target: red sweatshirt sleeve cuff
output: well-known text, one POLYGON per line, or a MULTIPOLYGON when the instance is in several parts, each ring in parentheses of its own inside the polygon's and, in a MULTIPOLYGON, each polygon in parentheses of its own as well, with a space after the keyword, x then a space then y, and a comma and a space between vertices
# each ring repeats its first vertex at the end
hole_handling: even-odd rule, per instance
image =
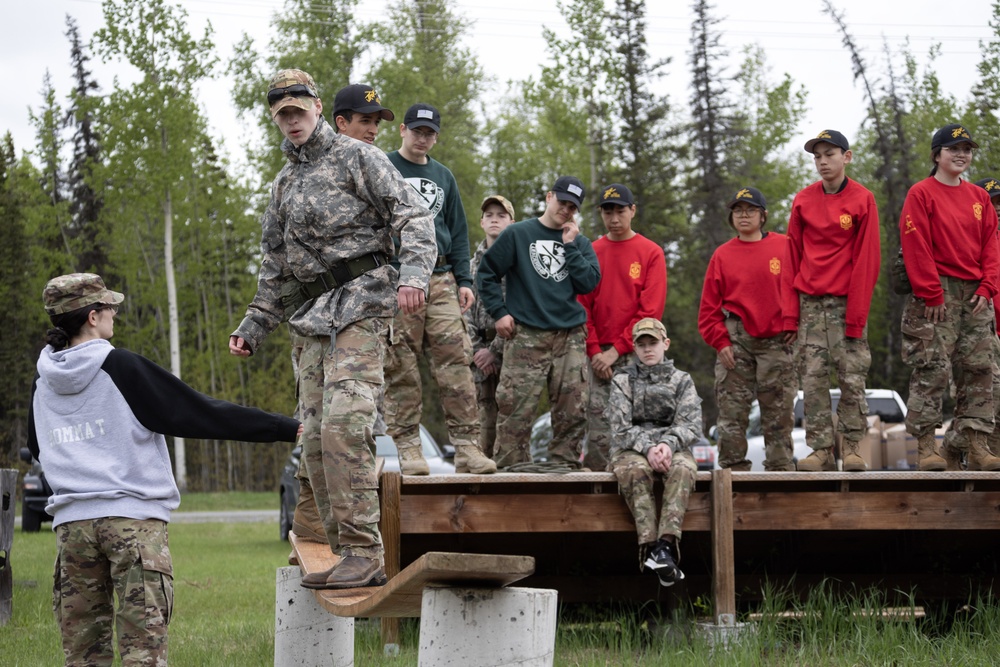
POLYGON ((592 357, 601 352, 601 348, 599 344, 592 344, 588 343, 586 348, 586 352, 588 357, 592 357))
POLYGON ((858 339, 862 338, 864 331, 864 327, 855 325, 847 325, 845 328, 845 334, 847 338, 858 339))
POLYGON ((789 331, 787 332, 797 331, 799 323, 797 319, 783 318, 783 331, 789 331))

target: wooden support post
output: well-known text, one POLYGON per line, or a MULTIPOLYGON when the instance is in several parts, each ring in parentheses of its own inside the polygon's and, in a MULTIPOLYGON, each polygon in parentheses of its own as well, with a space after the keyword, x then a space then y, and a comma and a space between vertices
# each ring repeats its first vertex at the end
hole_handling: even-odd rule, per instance
POLYGON ((731 625, 735 620, 734 523, 732 488, 732 472, 727 469, 713 471, 711 485, 712 518, 711 525, 711 538, 713 562, 713 598, 716 617, 716 622, 720 625, 731 625))
MULTIPOLYGON (((380 483, 381 499, 380 529, 384 548, 384 568, 387 578, 391 580, 399 574, 401 562, 401 527, 400 520, 401 474, 397 472, 387 472, 382 474, 380 483)), ((383 617, 380 622, 383 645, 387 654, 392 654, 398 650, 399 638, 399 619, 383 617)))
POLYGON ((11 554, 14 532, 14 522, 16 506, 16 490, 18 475, 18 471, 14 469, 1 469, 0 474, 0 626, 6 625, 12 615, 12 601, 13 593, 11 559, 11 554))

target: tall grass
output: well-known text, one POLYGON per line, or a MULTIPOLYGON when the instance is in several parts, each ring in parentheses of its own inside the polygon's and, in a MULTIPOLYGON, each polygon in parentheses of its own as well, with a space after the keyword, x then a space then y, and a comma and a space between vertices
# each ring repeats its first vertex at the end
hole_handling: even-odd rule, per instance
MULTIPOLYGON (((883 617, 869 612, 886 607, 882 594, 866 591, 840 597, 821 586, 801 602, 777 590, 768 590, 759 609, 763 620, 745 626, 738 639, 725 646, 712 642, 688 614, 661 618, 649 607, 562 610, 556 638, 556 666, 597 667, 628 665, 703 667, 786 666, 941 666, 992 665, 1000 663, 1000 605, 994 600, 967 605, 956 614, 933 621, 883 617), (795 618, 779 617, 786 611, 798 612, 795 618)), ((175 613, 170 628, 170 664, 181 667, 271 665, 273 661, 275 569, 286 564, 288 545, 276 539, 276 525, 264 524, 171 524, 170 535, 175 571, 175 613)), ((10 560, 15 582, 12 621, 0 630, 0 663, 5 667, 33 667, 62 664, 59 636, 51 611, 51 582, 55 543, 52 532, 16 533, 10 560)), ((355 651, 357 665, 403 667, 417 664, 419 621, 407 619, 402 622, 399 657, 384 657, 377 621, 361 620, 356 624, 355 651)))

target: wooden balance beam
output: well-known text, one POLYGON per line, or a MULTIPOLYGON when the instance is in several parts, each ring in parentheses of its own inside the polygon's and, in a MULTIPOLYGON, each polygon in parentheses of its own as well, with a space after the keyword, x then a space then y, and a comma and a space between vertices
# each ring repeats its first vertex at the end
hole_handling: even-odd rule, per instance
MULTIPOLYGON (((314 590, 318 603, 327 611, 337 616, 358 618, 379 617, 385 618, 420 617, 423 589, 429 586, 469 587, 474 588, 501 588, 534 574, 535 558, 527 556, 434 552, 427 552, 396 575, 385 586, 332 590, 314 590)), ((302 540, 291 531, 289 538, 303 575, 329 569, 340 559, 330 551, 329 545, 302 540)))

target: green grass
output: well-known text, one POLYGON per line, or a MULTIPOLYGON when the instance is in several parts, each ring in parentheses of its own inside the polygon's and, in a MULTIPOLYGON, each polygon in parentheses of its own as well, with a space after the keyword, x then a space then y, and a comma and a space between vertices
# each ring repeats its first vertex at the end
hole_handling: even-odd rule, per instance
POLYGON ((279 510, 279 496, 277 490, 270 492, 226 492, 204 493, 184 493, 181 498, 181 504, 178 511, 190 512, 199 511, 244 510, 279 510))
MULTIPOLYGON (((555 665, 579 667, 618 665, 734 667, 748 665, 803 666, 957 666, 994 664, 1000 640, 1000 607, 995 600, 986 605, 973 604, 952 617, 913 621, 862 615, 863 611, 886 606, 879 594, 862 592, 844 601, 822 587, 803 602, 792 600, 778 591, 768 591, 762 611, 767 619, 786 609, 801 612, 802 617, 794 620, 766 620, 753 624, 754 629, 727 650, 713 649, 689 618, 661 619, 643 609, 623 608, 562 612, 556 638, 555 665)), ((170 628, 170 663, 177 667, 273 665, 274 601, 275 569, 285 565, 289 546, 277 540, 274 523, 253 524, 171 524, 170 535, 175 573, 175 612, 170 628)), ((16 531, 11 557, 14 582, 13 619, 0 632, 0 661, 6 667, 62 664, 59 636, 51 610, 51 582, 55 543, 53 532, 27 533, 16 531)), ((402 623, 400 657, 384 658, 377 621, 358 620, 356 627, 356 665, 404 667, 417 664, 418 622, 409 618, 402 623)))

